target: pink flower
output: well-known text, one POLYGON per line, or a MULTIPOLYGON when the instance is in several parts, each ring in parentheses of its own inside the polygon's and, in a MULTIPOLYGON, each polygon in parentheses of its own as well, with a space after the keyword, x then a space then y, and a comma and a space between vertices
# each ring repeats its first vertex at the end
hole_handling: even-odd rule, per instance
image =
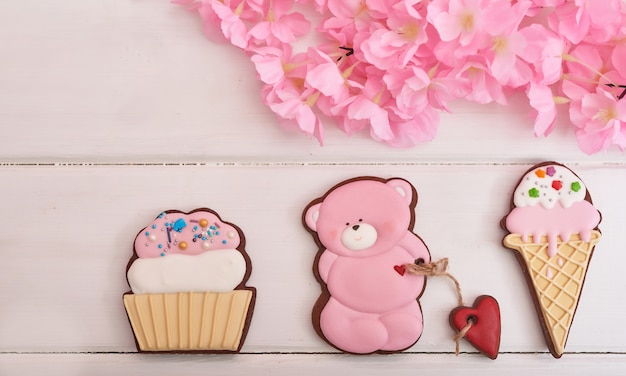
POLYGON ((309 31, 310 24, 301 13, 287 13, 292 6, 292 0, 271 0, 267 1, 262 1, 256 6, 263 20, 259 22, 250 29, 249 34, 252 38, 256 39, 257 43, 261 42, 266 45, 273 45, 278 46, 296 41, 297 37, 304 35, 309 31))
POLYGON ((562 77, 563 54, 565 49, 565 45, 564 41, 551 31, 542 25, 538 24, 534 24, 519 30, 527 41, 525 50, 520 53, 520 57, 525 61, 533 65, 534 76, 532 81, 542 85, 549 85, 558 81, 562 77))
POLYGON ((502 87, 490 73, 484 57, 476 57, 472 59, 469 59, 464 63, 451 71, 449 74, 450 77, 456 77, 460 80, 465 80, 469 86, 469 93, 464 96, 468 100, 483 104, 495 102, 505 105, 507 102, 502 87))
POLYGON ((342 128, 347 134, 351 134, 355 132, 363 129, 369 125, 370 129, 370 134, 374 139, 384 141, 391 140, 393 137, 389 122, 388 114, 384 107, 386 103, 390 100, 390 96, 383 83, 380 77, 371 77, 367 81, 358 94, 350 96, 345 100, 337 104, 332 110, 333 115, 338 116, 342 115, 343 121, 342 128))
POLYGON ((309 64, 305 78, 305 82, 308 86, 317 90, 323 94, 323 95, 332 97, 338 95, 345 90, 344 79, 335 61, 331 60, 329 56, 318 50, 312 48, 308 51, 307 55, 313 62, 309 64))
POLYGON ((615 144, 622 150, 626 147, 626 100, 617 98, 615 94, 599 85, 594 93, 589 93, 583 96, 581 100, 574 101, 570 107, 570 119, 578 129, 576 132, 580 148, 588 154, 592 154, 602 150, 606 150, 610 145, 615 144))
POLYGON ((485 53, 490 64, 491 73, 496 80, 503 85, 514 87, 519 87, 529 82, 532 73, 528 65, 522 60, 518 59, 518 55, 522 55, 527 45, 526 39, 522 33, 518 31, 518 27, 523 17, 529 6, 529 2, 520 2, 516 3, 512 6, 507 2, 496 2, 486 11, 485 24, 486 31, 492 36, 491 48, 485 53))
POLYGON ((481 47, 485 44, 484 21, 484 12, 493 0, 433 0, 428 6, 428 19, 435 27, 442 41, 448 41, 457 40, 461 46, 468 46, 473 45, 475 50, 481 47))
MULTIPOLYGON (((208 0, 211 8, 214 13, 220 21, 222 33, 233 45, 243 49, 247 49, 248 43, 247 28, 240 16, 244 6, 245 0, 241 0, 235 9, 231 9, 228 5, 217 0, 208 0)), ((211 20, 212 15, 205 10, 209 20, 211 20)))
POLYGON ((313 107, 320 93, 315 93, 312 89, 301 92, 294 86, 289 83, 279 88, 266 86, 266 89, 271 89, 271 94, 264 95, 265 104, 282 120, 281 125, 288 129, 294 129, 294 125, 300 130, 309 135, 314 136, 323 146, 323 126, 320 120, 313 110, 313 107))
POLYGON ((537 113, 534 125, 534 133, 536 137, 547 136, 552 130, 556 121, 556 109, 555 100, 551 88, 547 86, 532 82, 529 87, 527 94, 531 105, 537 113))
POLYGON ((422 112, 410 119, 406 120, 397 120, 391 115, 390 126, 395 138, 386 141, 386 143, 394 147, 400 147, 404 148, 414 146, 420 143, 431 141, 435 138, 440 119, 438 111, 431 107, 426 107, 422 112))
POLYGON ((415 55, 419 47, 428 39, 425 30, 425 22, 419 13, 412 8, 412 4, 405 2, 398 2, 389 13, 387 21, 387 28, 381 27, 372 32, 366 40, 361 43, 360 48, 363 52, 366 60, 371 63, 379 69, 386 70, 392 67, 400 67, 404 68, 415 55))

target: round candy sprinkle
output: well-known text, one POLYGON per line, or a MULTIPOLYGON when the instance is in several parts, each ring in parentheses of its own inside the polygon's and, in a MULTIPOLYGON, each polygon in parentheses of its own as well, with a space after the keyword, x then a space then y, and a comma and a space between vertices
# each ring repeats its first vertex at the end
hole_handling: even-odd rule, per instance
POLYGON ((152 234, 148 236, 148 240, 151 242, 153 242, 157 240, 157 236, 153 234, 152 234))
POLYGON ((209 250, 210 248, 210 243, 205 241, 205 242, 202 243, 202 248, 206 250, 209 250))
POLYGON ((182 241, 178 243, 178 247, 182 250, 186 250, 188 248, 188 244, 186 242, 182 241))
POLYGON ((206 228, 208 226, 209 222, 208 220, 203 218, 199 220, 199 224, 202 228, 206 228))
POLYGON ((227 241, 226 240, 222 240, 222 244, 227 244, 227 241))

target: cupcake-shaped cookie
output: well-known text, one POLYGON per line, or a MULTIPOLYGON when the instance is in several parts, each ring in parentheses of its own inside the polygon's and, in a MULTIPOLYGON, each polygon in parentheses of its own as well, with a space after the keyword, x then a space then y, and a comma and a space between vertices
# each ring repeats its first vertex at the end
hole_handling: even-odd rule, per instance
POLYGON ((235 225, 222 221, 217 213, 209 209, 203 208, 186 213, 174 210, 163 212, 149 225, 138 233, 134 245, 134 251, 127 268, 127 279, 131 289, 123 297, 125 307, 134 332, 138 350, 144 352, 238 352, 243 344, 251 320, 256 294, 255 288, 244 286, 251 273, 251 262, 245 251, 245 238, 241 230, 235 225))

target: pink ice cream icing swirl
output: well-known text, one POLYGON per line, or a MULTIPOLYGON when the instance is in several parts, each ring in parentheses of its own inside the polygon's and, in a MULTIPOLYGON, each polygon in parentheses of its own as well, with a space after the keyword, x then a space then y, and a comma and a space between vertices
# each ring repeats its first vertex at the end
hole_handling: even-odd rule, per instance
POLYGON ((600 221, 600 216, 598 211, 587 201, 580 201, 572 204, 568 209, 564 208, 559 202, 551 208, 553 209, 547 209, 540 205, 520 207, 514 208, 506 220, 506 227, 511 232, 521 234, 523 242, 528 242, 531 235, 534 242, 540 242, 542 236, 546 234, 548 241, 548 254, 551 258, 556 255, 558 238, 565 242, 570 239, 571 234, 578 233, 583 241, 589 241, 592 228, 596 228, 600 221))
POLYGON ((135 240, 135 250, 139 258, 147 258, 162 257, 174 254, 197 255, 210 250, 229 249, 236 249, 240 244, 241 239, 237 230, 232 226, 223 222, 213 213, 209 211, 197 211, 187 214, 176 212, 169 213, 164 212, 138 235, 135 240))

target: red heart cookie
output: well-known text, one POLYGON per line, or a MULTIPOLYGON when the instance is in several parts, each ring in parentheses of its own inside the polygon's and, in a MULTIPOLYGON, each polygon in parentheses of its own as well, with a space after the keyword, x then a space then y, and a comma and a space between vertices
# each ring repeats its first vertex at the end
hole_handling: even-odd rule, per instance
POLYGON ((449 320, 451 325, 456 331, 460 331, 471 321, 472 325, 465 334, 464 338, 478 350, 487 356, 492 359, 496 359, 499 351, 501 329, 500 312, 498 303, 493 297, 486 295, 481 295, 475 301, 473 307, 469 307, 461 306, 454 309, 450 314, 449 320))

